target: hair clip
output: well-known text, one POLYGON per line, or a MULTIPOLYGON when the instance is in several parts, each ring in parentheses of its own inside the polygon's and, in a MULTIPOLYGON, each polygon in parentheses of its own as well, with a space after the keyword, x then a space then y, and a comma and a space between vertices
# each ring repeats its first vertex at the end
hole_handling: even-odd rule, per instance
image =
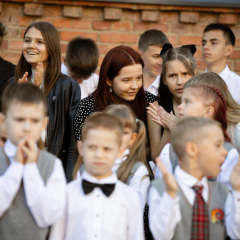
POLYGON ((165 43, 162 48, 161 53, 160 51, 160 56, 163 57, 163 56, 168 50, 173 48, 173 46, 169 43, 165 43))
POLYGON ((186 48, 187 49, 191 52, 192 56, 194 55, 197 49, 196 50, 196 45, 192 44, 188 45, 183 45, 182 48, 186 48))

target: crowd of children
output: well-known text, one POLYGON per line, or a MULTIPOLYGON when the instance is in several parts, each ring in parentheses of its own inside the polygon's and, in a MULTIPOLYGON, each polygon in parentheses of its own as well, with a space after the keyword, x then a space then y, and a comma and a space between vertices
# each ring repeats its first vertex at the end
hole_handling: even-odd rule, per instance
MULTIPOLYGON (((202 41, 202 55, 207 67, 206 72, 198 74, 194 57, 196 45, 186 45, 174 48, 164 33, 158 30, 148 30, 140 36, 138 52, 127 46, 118 46, 111 49, 104 58, 100 68, 99 77, 95 72, 98 65, 99 54, 97 45, 93 40, 79 36, 69 42, 66 55, 61 66, 61 51, 58 31, 52 24, 45 22, 37 22, 30 25, 24 34, 21 58, 9 78, 1 82, 0 146, 0 240, 86 240, 91 239, 110 240, 169 240, 173 239, 200 240, 240 239, 240 77, 228 69, 227 60, 234 50, 235 36, 230 28, 221 24, 210 24, 204 29, 202 41)), ((0 36, 6 35, 6 29, 0 25, 0 36)))

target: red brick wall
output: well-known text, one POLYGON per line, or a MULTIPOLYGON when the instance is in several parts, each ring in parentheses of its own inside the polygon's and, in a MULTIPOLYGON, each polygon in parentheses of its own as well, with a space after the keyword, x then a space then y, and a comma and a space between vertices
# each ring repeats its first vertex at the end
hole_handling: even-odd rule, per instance
POLYGON ((4 22, 8 27, 8 33, 5 37, 2 46, 1 56, 10 62, 17 63, 21 52, 22 38, 24 31, 29 24, 35 21, 47 21, 55 25, 58 29, 60 33, 62 50, 62 56, 66 51, 66 47, 69 40, 74 37, 80 35, 94 39, 98 43, 100 54, 99 66, 105 54, 113 47, 122 44, 128 45, 136 49, 140 34, 146 30, 155 28, 163 31, 168 37, 171 43, 175 46, 179 46, 185 44, 196 44, 198 49, 195 55, 197 62, 197 67, 200 72, 205 69, 205 65, 201 58, 201 42, 202 32, 205 26, 210 23, 218 22, 230 25, 236 36, 236 45, 235 50, 229 60, 229 65, 232 70, 240 74, 240 9, 214 8, 154 5, 110 3, 86 1, 28 0, 12 0, 0 2, 0 21, 4 22))

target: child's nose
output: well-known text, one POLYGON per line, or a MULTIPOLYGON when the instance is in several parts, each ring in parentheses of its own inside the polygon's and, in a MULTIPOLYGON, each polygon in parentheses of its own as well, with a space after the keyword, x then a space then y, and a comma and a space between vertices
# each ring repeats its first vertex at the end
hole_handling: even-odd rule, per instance
POLYGON ((134 80, 131 87, 132 89, 136 89, 138 86, 136 80, 134 80))
POLYGON ((25 131, 29 131, 31 127, 30 122, 29 121, 25 121, 23 125, 24 132, 25 131))

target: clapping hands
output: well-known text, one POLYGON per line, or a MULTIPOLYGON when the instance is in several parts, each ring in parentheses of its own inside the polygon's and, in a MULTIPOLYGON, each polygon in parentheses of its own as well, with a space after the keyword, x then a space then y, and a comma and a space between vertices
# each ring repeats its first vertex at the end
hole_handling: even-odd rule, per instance
POLYGON ((177 119, 173 113, 172 111, 169 115, 169 113, 165 111, 165 109, 160 106, 157 109, 152 103, 148 104, 151 106, 147 107, 148 112, 152 117, 153 118, 152 121, 153 121, 161 126, 165 129, 171 130, 172 128, 175 124, 177 119))
MULTIPOLYGON (((41 62, 39 62, 37 66, 35 76, 34 75, 34 80, 33 84, 37 86, 38 87, 40 86, 43 80, 44 71, 43 67, 43 63, 41 62)), ((20 78, 18 82, 21 83, 28 82, 28 72, 25 72, 22 78, 20 78)))

